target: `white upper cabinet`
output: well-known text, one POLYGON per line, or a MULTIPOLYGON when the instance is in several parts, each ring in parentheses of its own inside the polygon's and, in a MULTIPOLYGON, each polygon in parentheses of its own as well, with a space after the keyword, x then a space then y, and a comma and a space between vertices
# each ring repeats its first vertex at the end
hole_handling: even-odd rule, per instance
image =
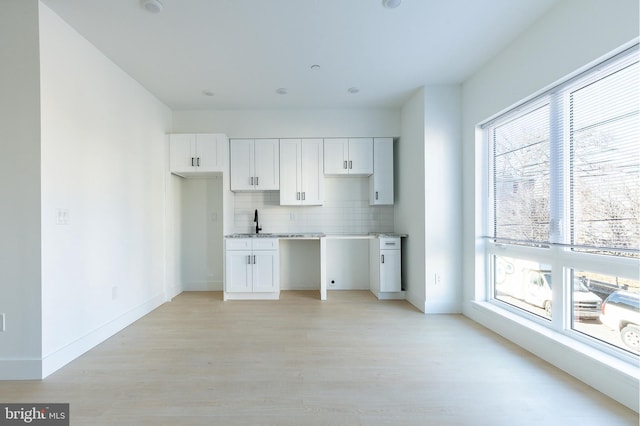
POLYGON ((230 142, 230 157, 231 191, 254 191, 279 190, 279 143, 278 139, 232 139, 230 142))
POLYGON ((322 205, 324 198, 323 153, 323 139, 280 139, 280 205, 322 205))
POLYGON ((324 140, 324 171, 325 175, 371 175, 373 172, 373 138, 328 138, 324 140))
POLYGON ((170 172, 182 176, 188 176, 214 172, 222 172, 224 168, 226 136, 220 134, 169 134, 170 160, 170 172))
POLYGON ((373 143, 374 151, 374 157, 373 162, 374 166, 373 175, 369 177, 370 195, 370 205, 394 205, 394 185, 393 152, 393 138, 375 138, 373 143))

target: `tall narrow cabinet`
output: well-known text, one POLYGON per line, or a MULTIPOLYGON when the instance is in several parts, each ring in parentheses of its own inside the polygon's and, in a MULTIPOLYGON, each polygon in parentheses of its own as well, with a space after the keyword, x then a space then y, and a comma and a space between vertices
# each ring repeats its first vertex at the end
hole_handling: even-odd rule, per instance
POLYGON ((393 163, 394 159, 393 154, 393 138, 375 138, 373 144, 373 174, 369 177, 370 197, 370 205, 394 205, 394 172, 393 163))

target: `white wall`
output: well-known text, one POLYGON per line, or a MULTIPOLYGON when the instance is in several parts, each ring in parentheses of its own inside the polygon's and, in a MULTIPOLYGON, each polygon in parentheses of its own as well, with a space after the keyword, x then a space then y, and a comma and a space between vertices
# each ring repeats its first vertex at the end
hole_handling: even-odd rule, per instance
POLYGON ((395 230, 410 235, 403 243, 403 284, 407 292, 407 299, 420 310, 427 313, 455 313, 461 311, 460 262, 461 254, 461 161, 461 134, 460 124, 461 110, 460 87, 454 85, 421 87, 402 108, 402 137, 396 148, 396 183, 395 230))
POLYGON ((38 0, 4 0, 0 4, 0 206, 2 211, 0 223, 0 314, 5 314, 6 331, 0 333, 0 379, 37 378, 41 376, 40 366, 41 350, 41 324, 40 291, 41 287, 40 244, 41 222, 40 195, 40 91, 38 57, 38 0))
POLYGON ((504 319, 492 312, 479 308, 471 302, 482 295, 482 275, 475 270, 481 270, 475 246, 481 247, 481 233, 479 187, 476 177, 481 165, 478 156, 480 148, 475 138, 475 128, 478 123, 540 90, 616 48, 639 34, 639 9, 637 0, 619 0, 611 2, 596 0, 567 0, 561 2, 468 80, 463 87, 463 185, 464 313, 473 319, 495 330, 542 357, 630 407, 638 411, 638 382, 606 366, 606 362, 598 361, 572 349, 553 342, 547 337, 504 319))
POLYGON ((426 312, 426 290, 425 286, 426 268, 426 247, 425 238, 426 232, 425 213, 426 209, 425 166, 425 88, 420 88, 402 108, 401 138, 396 147, 394 162, 395 175, 394 190, 396 199, 394 217, 396 232, 408 234, 402 245, 402 263, 403 285, 406 291, 407 300, 422 311, 426 312))
POLYGON ((180 239, 179 244, 180 276, 183 291, 223 291, 223 285, 223 191, 222 176, 215 176, 204 179, 193 178, 181 180, 182 188, 180 222, 180 239))
POLYGON ((183 220, 182 215, 183 207, 183 186, 187 181, 180 177, 173 175, 168 175, 166 182, 167 182, 165 212, 166 210, 166 254, 165 258, 166 272, 166 283, 167 299, 169 300, 181 293, 184 289, 182 278, 182 264, 181 260, 183 251, 182 243, 184 239, 182 234, 183 232, 183 220))
POLYGON ((460 223, 462 219, 461 166, 461 88, 457 86, 427 86, 425 90, 425 177, 426 207, 425 211, 426 231, 426 249, 425 253, 426 273, 426 313, 460 313, 462 309, 461 268, 461 245, 462 239, 460 223))
POLYGON ((175 111, 173 115, 173 132, 178 133, 198 132, 203 133, 224 133, 230 138, 290 138, 313 137, 380 137, 400 135, 400 114, 398 109, 306 109, 280 110, 219 110, 197 111, 175 111))
POLYGON ((105 339, 165 301, 165 190, 166 132, 171 128, 171 111, 120 69, 44 5, 40 5, 42 148, 42 340, 43 372, 45 376, 105 339), (70 223, 61 225, 55 222, 58 209, 68 210, 70 223))

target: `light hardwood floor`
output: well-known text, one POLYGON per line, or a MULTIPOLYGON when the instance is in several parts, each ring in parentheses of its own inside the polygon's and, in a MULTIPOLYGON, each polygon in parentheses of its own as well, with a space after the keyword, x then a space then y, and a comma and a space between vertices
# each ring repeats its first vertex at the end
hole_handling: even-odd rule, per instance
POLYGON ((319 301, 317 292, 283 292, 280 301, 222 301, 221 293, 184 293, 42 381, 0 382, 0 402, 70 402, 71 425, 482 425, 637 425, 639 415, 461 315, 423 315, 405 301, 377 301, 371 293, 359 291, 330 292, 328 302, 319 301))

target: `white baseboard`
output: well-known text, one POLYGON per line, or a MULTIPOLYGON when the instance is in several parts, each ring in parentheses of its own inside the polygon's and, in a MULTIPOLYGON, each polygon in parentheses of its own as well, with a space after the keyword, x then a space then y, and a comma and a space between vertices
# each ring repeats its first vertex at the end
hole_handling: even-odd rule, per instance
POLYGON ((223 285, 222 281, 193 281, 191 282, 186 282, 183 287, 184 291, 223 291, 223 285))
POLYGON ((41 375, 38 379, 44 378, 56 371, 102 342, 106 340, 126 327, 166 302, 166 296, 161 294, 134 308, 86 335, 62 348, 46 356, 42 360, 42 371, 41 375))
POLYGON ((379 300, 402 300, 406 299, 406 293, 405 291, 393 292, 377 292, 372 291, 372 292, 378 299, 379 300))
POLYGON ((257 293, 249 292, 245 293, 223 292, 223 301, 232 300, 279 300, 280 292, 266 293, 257 293))
POLYGON ((462 313, 462 310, 460 304, 456 302, 446 301, 431 301, 427 300, 425 304, 425 313, 430 314, 458 314, 462 313))
POLYGON ((320 283, 290 283, 286 284, 280 283, 280 290, 287 291, 294 291, 298 290, 302 291, 313 290, 320 290, 320 283))

